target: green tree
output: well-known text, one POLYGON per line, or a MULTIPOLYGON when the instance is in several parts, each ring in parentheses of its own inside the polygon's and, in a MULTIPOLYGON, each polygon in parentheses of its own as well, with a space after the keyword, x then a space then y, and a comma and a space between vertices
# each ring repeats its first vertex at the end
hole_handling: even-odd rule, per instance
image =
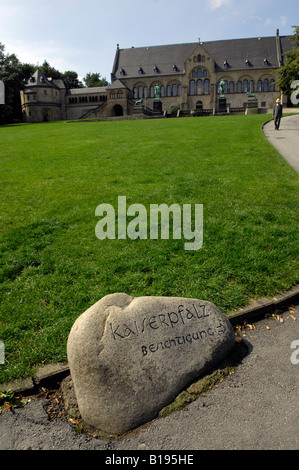
POLYGON ((67 71, 62 74, 62 79, 67 89, 76 88, 81 88, 85 86, 83 84, 80 80, 79 82, 78 74, 74 71, 67 71))
POLYGON ((47 76, 45 77, 50 77, 54 79, 62 79, 62 75, 60 71, 59 71, 53 67, 45 60, 44 59, 43 65, 39 67, 42 72, 47 76))
POLYGON ((292 39, 293 47, 292 49, 284 53, 285 61, 285 65, 279 69, 277 73, 278 77, 277 84, 280 90, 286 95, 290 95, 292 91, 291 86, 292 82, 299 79, 299 26, 292 26, 295 30, 294 35, 292 39))
POLYGON ((87 87, 96 87, 107 86, 108 84, 108 80, 107 82, 106 78, 102 78, 100 74, 98 73, 93 73, 89 72, 83 79, 83 80, 87 87))
POLYGON ((15 54, 6 54, 4 45, 0 43, 0 79, 5 83, 5 105, 1 105, 1 113, 0 117, 1 123, 6 123, 15 120, 20 120, 22 117, 21 112, 20 91, 24 86, 26 82, 34 71, 34 66, 30 64, 22 64, 18 59, 15 54))

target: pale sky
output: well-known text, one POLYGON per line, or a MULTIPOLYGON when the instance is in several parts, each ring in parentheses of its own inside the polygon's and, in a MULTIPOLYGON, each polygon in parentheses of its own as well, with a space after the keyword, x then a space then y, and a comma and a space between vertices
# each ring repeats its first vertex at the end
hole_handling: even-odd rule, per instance
POLYGON ((43 2, 39 0, 0 0, 0 42, 5 45, 5 53, 15 53, 20 61, 41 65, 45 59, 54 67, 61 71, 75 70, 81 79, 89 72, 98 72, 109 81, 117 44, 122 48, 194 42, 226 39, 271 36, 279 29, 281 35, 293 35, 293 25, 299 25, 299 17, 298 0, 286 0, 282 2, 277 0, 115 0, 54 0, 43 2))

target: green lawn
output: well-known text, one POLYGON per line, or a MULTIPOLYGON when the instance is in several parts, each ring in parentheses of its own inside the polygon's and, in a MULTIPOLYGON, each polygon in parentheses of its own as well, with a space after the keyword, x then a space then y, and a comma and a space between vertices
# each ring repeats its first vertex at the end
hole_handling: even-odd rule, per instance
POLYGON ((69 332, 76 318, 104 295, 116 292, 125 292, 133 296, 154 295, 194 297, 214 302, 228 315, 236 308, 246 305, 249 299, 278 294, 298 282, 298 175, 263 137, 262 125, 270 116, 262 115, 190 118, 108 122, 70 123, 63 122, 0 127, 0 189, 1 193, 0 234, 0 338, 5 344, 5 365, 0 365, 0 383, 13 378, 27 376, 40 365, 56 361, 66 361, 66 343, 69 332), (204 204, 204 244, 199 251, 184 251, 184 240, 98 240, 95 235, 95 208, 102 203, 108 203, 117 208, 117 196, 127 196, 127 205, 140 202, 148 209, 150 204, 204 204))

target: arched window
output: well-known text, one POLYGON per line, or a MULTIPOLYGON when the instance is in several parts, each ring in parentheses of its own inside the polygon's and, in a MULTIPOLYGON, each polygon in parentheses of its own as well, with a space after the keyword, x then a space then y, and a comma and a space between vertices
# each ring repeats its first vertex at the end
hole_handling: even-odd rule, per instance
POLYGON ((172 96, 177 96, 177 88, 176 84, 173 84, 172 87, 172 96))
POLYGON ((168 97, 171 96, 171 87, 169 84, 166 89, 166 94, 168 97))
POLYGON ((189 86, 189 91, 190 95, 194 95, 195 93, 195 81, 193 80, 191 80, 189 86))
POLYGON ((207 77, 207 71, 208 70, 204 69, 202 75, 203 77, 207 77))
POLYGON ((268 92, 269 91, 268 86, 269 88, 269 81, 268 79, 264 79, 263 87, 265 92, 268 92))
POLYGON ((203 93, 202 84, 202 80, 200 79, 198 80, 197 81, 197 94, 200 95, 203 93))
POLYGON ((210 94, 210 81, 209 79, 205 79, 204 82, 204 94, 210 94))
POLYGON ((152 85, 150 88, 150 97, 153 98, 154 96, 154 88, 152 85))
POLYGON ((138 98, 143 98, 143 90, 142 86, 139 86, 138 89, 138 98))
POLYGON ((251 80, 250 79, 249 90, 251 93, 254 92, 254 82, 255 81, 251 80))
POLYGON ((275 91, 275 81, 276 80, 272 79, 270 81, 269 91, 271 92, 275 91))
POLYGON ((138 88, 134 87, 133 92, 134 99, 137 99, 138 98, 137 89, 138 88))
POLYGON ((248 92, 248 81, 246 78, 243 82, 243 92, 246 93, 248 92))
POLYGON ((148 91, 147 87, 144 87, 143 94, 144 98, 147 98, 148 96, 148 91))
POLYGON ((234 82, 232 81, 230 81, 229 86, 229 93, 234 93, 234 82))
POLYGON ((178 95, 179 96, 181 96, 181 85, 179 84, 177 89, 178 95))
POLYGON ((260 80, 258 80, 257 85, 257 91, 260 92, 262 91, 262 81, 260 80))
POLYGON ((162 85, 160 88, 160 93, 161 97, 164 97, 165 95, 165 87, 162 85))
POLYGON ((237 93, 241 93, 242 91, 242 83, 243 82, 239 81, 237 83, 237 93))
POLYGON ((192 72, 192 78, 196 78, 197 76, 197 72, 198 71, 194 70, 192 72))
POLYGON ((202 77, 202 70, 203 69, 199 68, 197 70, 197 77, 200 77, 198 78, 202 77))

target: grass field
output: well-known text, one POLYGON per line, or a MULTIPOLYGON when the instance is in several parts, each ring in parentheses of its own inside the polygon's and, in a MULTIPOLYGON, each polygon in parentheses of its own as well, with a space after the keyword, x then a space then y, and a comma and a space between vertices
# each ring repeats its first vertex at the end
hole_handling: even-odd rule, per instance
POLYGON ((270 118, 265 115, 168 119, 137 121, 70 123, 63 122, 0 127, 0 189, 1 193, 0 236, 0 339, 5 345, 5 364, 0 366, 0 383, 10 379, 30 375, 38 366, 51 362, 66 361, 66 343, 69 332, 76 318, 104 295, 115 292, 125 292, 133 296, 154 295, 194 297, 212 301, 228 315, 236 308, 246 305, 250 299, 279 293, 298 282, 298 176, 263 137, 262 124, 270 118), (204 204, 204 246, 199 251, 184 251, 184 240, 98 240, 95 235, 95 208, 102 203, 108 203, 117 208, 117 196, 127 196, 127 206, 137 202, 148 208, 150 204, 204 204))

